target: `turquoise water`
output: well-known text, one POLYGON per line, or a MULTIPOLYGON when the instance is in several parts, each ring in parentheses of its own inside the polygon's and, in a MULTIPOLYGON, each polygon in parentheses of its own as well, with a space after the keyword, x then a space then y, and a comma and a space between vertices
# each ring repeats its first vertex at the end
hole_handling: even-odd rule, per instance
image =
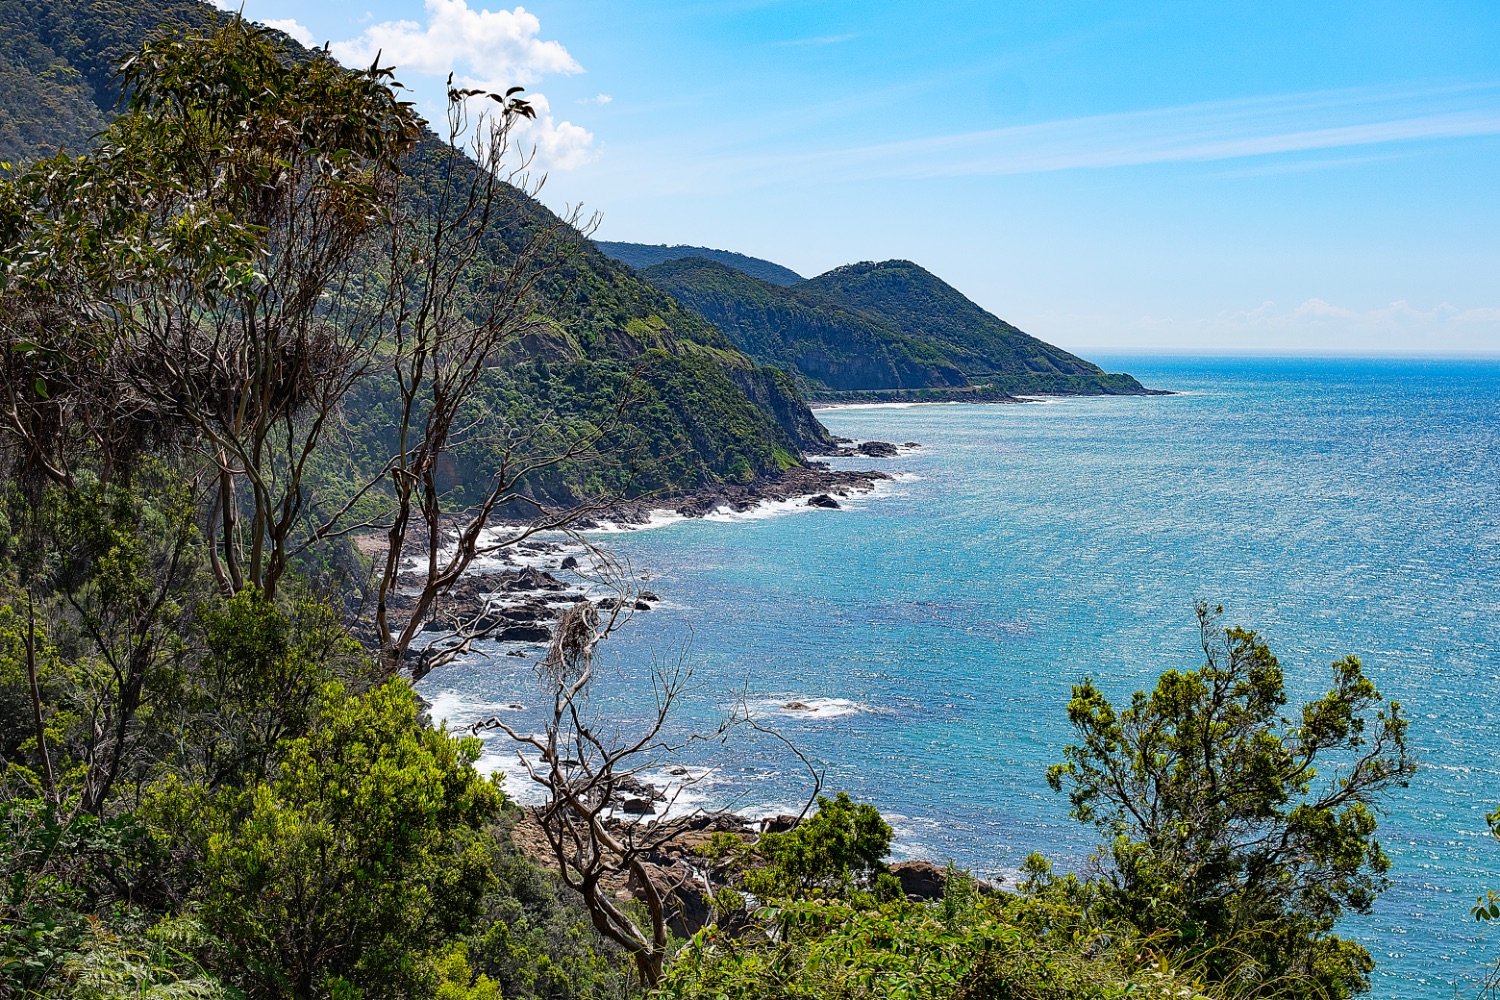
MULTIPOLYGON (((1496 734, 1500 639, 1500 361, 1104 359, 1175 396, 1069 400, 1022 406, 953 405, 838 409, 821 414, 831 430, 855 438, 922 442, 921 450, 877 464, 903 478, 851 509, 679 524, 608 536, 612 548, 649 576, 667 603, 617 636, 595 707, 625 727, 641 714, 650 662, 695 664, 695 682, 678 715, 683 725, 706 724, 741 694, 827 770, 827 787, 847 790, 893 815, 903 853, 945 859, 1003 878, 1033 849, 1076 865, 1094 844, 1042 777, 1070 737, 1064 711, 1070 684, 1091 673, 1113 697, 1150 685, 1163 669, 1197 665, 1193 601, 1224 603, 1231 621, 1261 629, 1282 660, 1295 696, 1326 688, 1328 662, 1356 652, 1384 692, 1409 708, 1421 774, 1387 805, 1380 824, 1396 883, 1370 915, 1345 925, 1377 958, 1375 997, 1448 997, 1471 989, 1488 958, 1500 953, 1500 929, 1475 924, 1467 910, 1483 887, 1500 887, 1500 846, 1486 836, 1484 814, 1500 802, 1500 734, 1496 734), (779 710, 792 699, 815 706, 812 714, 779 710)), ((795 760, 771 740, 746 738, 698 759, 712 770, 691 795, 748 810, 785 808, 804 786, 795 760)), ((498 656, 454 668, 426 683, 449 717, 465 718, 536 690, 522 662, 498 656)))

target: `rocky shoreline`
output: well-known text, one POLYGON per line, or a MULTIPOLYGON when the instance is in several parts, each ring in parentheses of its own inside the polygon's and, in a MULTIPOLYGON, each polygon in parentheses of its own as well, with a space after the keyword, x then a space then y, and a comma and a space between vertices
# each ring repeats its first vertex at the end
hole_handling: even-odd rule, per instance
MULTIPOLYGON (((877 483, 892 478, 889 474, 875 470, 851 471, 830 469, 825 463, 816 461, 808 465, 787 469, 777 477, 757 480, 747 484, 724 484, 693 491, 679 497, 653 497, 620 502, 601 513, 575 522, 574 527, 584 529, 648 524, 655 516, 669 513, 689 518, 703 517, 722 510, 738 513, 747 512, 764 503, 846 496, 872 491, 877 483)), ((843 448, 829 453, 829 457, 894 457, 898 452, 895 446, 880 442, 866 442, 854 448, 843 448), (879 452, 858 449, 875 446, 879 452)), ((824 503, 809 502, 809 506, 828 506, 824 503)))
MULTIPOLYGON (((529 538, 502 552, 505 568, 469 573, 444 596, 444 613, 427 626, 434 631, 444 630, 443 618, 464 617, 495 628, 494 641, 517 644, 507 655, 531 656, 550 641, 555 623, 569 606, 592 596, 601 606, 612 607, 620 597, 597 597, 586 592, 587 553, 578 544, 529 538)), ((850 496, 870 492, 893 476, 878 470, 833 470, 821 457, 890 459, 920 447, 915 441, 902 444, 835 438, 833 448, 778 476, 745 484, 726 484, 670 498, 647 498, 624 502, 572 524, 576 530, 645 526, 661 515, 698 519, 722 511, 745 513, 767 503, 797 503, 819 509, 839 509, 850 496)), ((698 850, 716 834, 731 833, 752 844, 763 833, 790 830, 799 820, 791 815, 754 819, 729 812, 705 812, 677 822, 683 828, 644 859, 646 873, 666 897, 674 933, 687 937, 705 924, 711 915, 708 887, 715 874, 698 850)), ((608 823, 623 833, 628 824, 651 820, 670 809, 667 793, 647 782, 628 776, 619 783, 610 802, 615 815, 608 823)), ((941 899, 947 880, 946 869, 926 860, 892 862, 888 869, 912 900, 941 899)), ((533 809, 521 807, 513 817, 512 836, 517 848, 537 863, 550 867, 555 864, 533 809)), ((641 887, 623 872, 611 877, 609 888, 619 899, 640 898, 641 887)), ((649 612, 661 599, 653 591, 641 590, 623 599, 631 602, 630 612, 649 612)), ((786 710, 811 709, 806 704, 787 703, 786 710)))
MULTIPOLYGON (((490 640, 539 648, 550 642, 554 625, 568 607, 589 596, 584 576, 588 555, 580 545, 534 537, 498 551, 490 567, 469 572, 447 591, 434 615, 422 625, 425 632, 449 632, 453 623, 464 622, 491 631, 490 640), (576 575, 577 583, 563 578, 576 575)), ((836 470, 809 455, 809 463, 748 484, 723 484, 674 497, 650 497, 616 503, 606 510, 577 520, 569 526, 575 530, 615 529, 647 526, 657 517, 702 518, 718 512, 746 513, 768 503, 791 503, 819 509, 840 509, 849 497, 870 492, 892 476, 877 470, 836 470)), ((820 457, 890 458, 919 447, 918 443, 857 442, 835 437, 835 446, 820 457)), ((650 611, 661 598, 648 590, 622 598, 631 602, 627 611, 650 611)), ((399 592, 390 600, 393 611, 403 611, 414 599, 399 592)), ((600 598, 601 606, 612 607, 620 596, 600 598)), ((523 649, 514 649, 508 655, 531 655, 523 649)), ((382 540, 369 537, 367 546, 378 546, 382 540)))

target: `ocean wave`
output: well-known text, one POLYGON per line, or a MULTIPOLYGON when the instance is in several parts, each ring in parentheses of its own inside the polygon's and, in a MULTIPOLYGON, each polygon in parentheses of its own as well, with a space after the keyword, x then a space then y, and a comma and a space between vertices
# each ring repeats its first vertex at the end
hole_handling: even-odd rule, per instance
POLYGON ((870 713, 873 709, 851 700, 841 698, 791 697, 763 700, 750 706, 751 714, 757 716, 774 716, 810 720, 823 721, 870 713))
POLYGON ((808 505, 806 497, 795 497, 785 500, 771 500, 761 501, 743 511, 736 511, 730 508, 721 506, 703 517, 703 520, 718 523, 732 523, 764 520, 793 514, 817 512, 825 509, 808 505))
POLYGON ((602 521, 597 526, 579 531, 583 535, 608 534, 654 529, 669 526, 691 519, 673 510, 657 510, 651 512, 644 522, 616 522, 602 521))
POLYGON ((456 689, 449 688, 434 692, 423 692, 423 697, 429 705, 428 715, 435 720, 446 720, 452 725, 462 726, 466 721, 470 723, 506 712, 525 711, 525 705, 514 701, 476 701, 468 699, 456 689))

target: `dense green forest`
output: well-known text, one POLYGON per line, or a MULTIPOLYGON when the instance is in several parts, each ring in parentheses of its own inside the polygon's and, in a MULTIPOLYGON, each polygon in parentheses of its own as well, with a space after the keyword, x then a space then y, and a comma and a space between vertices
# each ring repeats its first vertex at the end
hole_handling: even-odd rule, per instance
POLYGON ((820 388, 838 389, 964 387, 969 381, 937 348, 920 340, 899 334, 860 314, 834 306, 809 305, 771 285, 722 263, 695 257, 661 263, 642 271, 644 277, 723 330, 741 350, 757 359, 802 374, 820 388))
POLYGON ((851 393, 892 390, 921 393, 920 398, 1004 398, 1024 394, 1127 394, 1147 391, 1130 375, 1105 373, 1101 368, 1030 336, 989 313, 925 270, 907 261, 853 264, 795 283, 769 281, 728 259, 689 256, 669 259, 645 268, 641 275, 723 330, 736 346, 760 362, 784 367, 806 378, 810 393, 822 399, 855 398, 851 393))
POLYGON ((656 245, 599 240, 595 243, 603 253, 637 270, 643 270, 654 265, 690 257, 699 257, 723 263, 745 274, 777 286, 787 286, 803 280, 802 276, 788 268, 770 261, 734 252, 710 248, 681 245, 656 245))
MULTIPOLYGON (((622 568, 611 603, 581 599, 564 613, 538 673, 554 712, 545 733, 510 733, 548 799, 523 810, 477 769, 478 729, 452 734, 428 718, 411 684, 495 632, 496 621, 442 613, 475 560, 624 492, 623 470, 673 479, 712 472, 704 451, 741 441, 722 475, 755 475, 755 462, 785 463, 804 408, 781 373, 751 366, 714 331, 580 245, 573 230, 512 187, 503 161, 509 127, 533 112, 523 96, 453 92, 446 139, 420 122, 379 65, 355 72, 205 7, 178 33, 123 17, 139 42, 111 42, 125 101, 82 152, 17 163, 0 182, 0 997, 498 1000, 502 997, 815 998, 1343 998, 1367 989, 1371 956, 1333 930, 1344 914, 1366 912, 1387 881, 1374 810, 1411 772, 1401 707, 1383 701, 1353 657, 1334 663, 1326 695, 1290 709, 1279 664, 1259 637, 1199 608, 1205 662, 1116 707, 1086 681, 1064 707, 1078 737, 1048 779, 1101 838, 1094 876, 1059 875, 1035 855, 1015 883, 994 887, 949 869, 935 890, 909 893, 888 863, 893 831, 872 806, 814 788, 804 817, 763 831, 719 815, 636 823, 613 808, 640 768, 696 741, 740 739, 760 723, 732 710, 718 730, 679 736, 668 722, 691 677, 668 665, 656 670, 654 719, 621 738, 584 710, 597 647, 621 627, 636 586, 622 568), (495 516, 519 504, 533 508, 533 523, 505 530, 495 516), (565 511, 541 505, 537 490, 583 498, 565 511), (469 118, 470 97, 495 106, 487 122, 469 118), (648 420, 681 438, 636 437, 648 420), (487 129, 472 157, 457 137, 487 129)), ((111 4, 17 6, 52 33, 51 12, 81 11, 64 32, 86 49, 86 16, 108 19, 111 4)))

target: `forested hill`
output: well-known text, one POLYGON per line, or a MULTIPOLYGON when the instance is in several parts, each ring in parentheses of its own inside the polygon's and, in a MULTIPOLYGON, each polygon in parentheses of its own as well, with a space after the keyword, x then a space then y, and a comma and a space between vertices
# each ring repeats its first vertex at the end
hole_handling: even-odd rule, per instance
POLYGON ((162 26, 203 26, 216 16, 215 8, 198 0, 0 0, 0 160, 20 164, 65 150, 80 152, 111 118, 119 93, 113 74, 117 61, 162 26))
POLYGON ((698 256, 661 263, 642 271, 646 278, 725 332, 739 348, 760 361, 799 372, 818 388, 834 390, 961 388, 970 384, 963 373, 932 344, 904 335, 867 316, 835 306, 805 302, 773 285, 756 279, 724 263, 698 256))
MULTIPOLYGON (((551 267, 536 296, 535 309, 549 321, 516 352, 487 389, 493 407, 508 412, 520 426, 545 420, 580 428, 606 423, 612 403, 626 393, 635 400, 609 442, 611 451, 588 462, 552 467, 533 484, 544 500, 564 501, 583 492, 584 484, 629 480, 634 490, 673 491, 773 474, 798 461, 798 452, 831 443, 785 374, 752 361, 705 321, 576 234, 551 267)), ((119 93, 112 69, 122 57, 164 28, 199 27, 225 15, 199 0, 0 0, 0 160, 21 164, 61 151, 82 152, 114 115, 119 93)), ((516 190, 506 220, 488 241, 487 252, 503 265, 531 234, 558 221, 546 207, 516 190)), ((416 201, 436 181, 442 144, 430 133, 409 164, 408 175, 416 201)), ((490 474, 483 452, 465 455, 464 473, 479 477, 490 474)), ((379 414, 379 399, 358 401, 379 414)))
POLYGON ((654 245, 624 242, 596 241, 596 245, 607 255, 640 271, 661 263, 689 258, 702 258, 718 262, 759 280, 778 286, 787 286, 804 280, 800 274, 779 264, 731 251, 683 245, 654 245))
POLYGON ((907 261, 853 264, 783 287, 750 277, 734 266, 700 256, 658 263, 640 273, 727 334, 739 348, 760 362, 794 369, 807 380, 809 391, 820 398, 843 398, 843 393, 917 393, 923 397, 995 399, 1027 394, 1137 394, 1149 391, 1128 374, 1114 374, 1027 334, 991 314, 924 269, 907 261))
POLYGON ((841 266, 793 287, 791 294, 804 304, 844 308, 866 315, 905 335, 936 346, 974 381, 991 381, 1013 392, 1133 393, 1145 390, 1132 376, 1105 373, 1102 368, 1032 336, 983 309, 947 283, 910 261, 893 260, 876 263, 865 262, 841 266))

